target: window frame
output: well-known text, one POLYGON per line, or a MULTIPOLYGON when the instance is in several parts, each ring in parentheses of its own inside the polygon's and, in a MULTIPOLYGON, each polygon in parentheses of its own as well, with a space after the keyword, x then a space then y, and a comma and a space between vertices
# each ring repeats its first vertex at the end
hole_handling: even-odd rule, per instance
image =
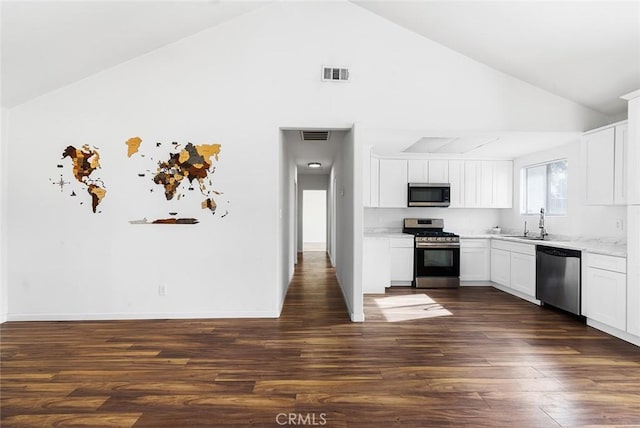
POLYGON ((527 171, 531 168, 545 166, 544 185, 544 200, 545 216, 558 217, 564 217, 568 216, 569 206, 568 183, 569 179, 568 175, 569 166, 569 162, 568 158, 560 158, 551 160, 522 166, 520 172, 520 215, 535 215, 539 214, 539 211, 533 212, 527 212, 528 190, 528 184, 527 171), (563 213, 548 213, 549 197, 549 165, 560 162, 564 162, 566 164, 567 174, 566 211, 563 213))

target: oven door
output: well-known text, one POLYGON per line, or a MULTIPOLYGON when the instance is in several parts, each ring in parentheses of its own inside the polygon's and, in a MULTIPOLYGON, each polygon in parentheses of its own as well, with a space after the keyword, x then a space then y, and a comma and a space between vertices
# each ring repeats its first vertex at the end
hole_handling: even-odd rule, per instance
POLYGON ((455 287, 459 287, 460 263, 460 251, 459 244, 433 244, 433 245, 421 247, 415 249, 415 286, 419 288, 432 288, 455 287))

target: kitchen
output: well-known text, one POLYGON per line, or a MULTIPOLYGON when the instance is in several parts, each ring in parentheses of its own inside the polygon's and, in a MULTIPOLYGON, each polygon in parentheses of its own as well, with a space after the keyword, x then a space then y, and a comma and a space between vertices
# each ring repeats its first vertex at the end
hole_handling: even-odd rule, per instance
POLYGON ((629 122, 624 120, 576 135, 557 135, 555 143, 544 150, 536 150, 539 144, 523 144, 514 149, 512 141, 544 139, 542 135, 452 135, 418 138, 402 152, 378 154, 373 146, 365 154, 364 203, 363 293, 384 293, 386 287, 443 287, 441 275, 453 277, 461 287, 491 286, 537 305, 546 304, 583 317, 588 325, 640 346, 640 332, 632 319, 638 311, 631 275, 627 283, 627 269, 632 270, 632 261, 627 265, 627 243, 638 242, 637 231, 629 228, 627 210, 633 211, 629 196, 635 191, 633 149, 629 143, 629 122), (437 233, 431 248, 434 255, 437 249, 442 253, 431 258, 432 281, 420 277, 426 261, 418 239, 407 223, 436 228, 423 230, 447 231, 451 237, 437 233), (424 201, 416 201, 423 186, 429 186, 424 201), (544 284, 553 288, 545 294, 544 284), (442 274, 444 265, 452 267, 442 274))

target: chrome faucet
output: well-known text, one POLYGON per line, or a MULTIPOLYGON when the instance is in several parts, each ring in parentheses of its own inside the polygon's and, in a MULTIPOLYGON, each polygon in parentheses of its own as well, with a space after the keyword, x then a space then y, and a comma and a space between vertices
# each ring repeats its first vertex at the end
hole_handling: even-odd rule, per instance
POLYGON ((545 212, 544 208, 541 208, 540 211, 539 227, 540 231, 540 239, 544 241, 544 237, 548 235, 548 234, 545 229, 545 223, 544 225, 545 216, 545 212))
POLYGON ((527 237, 529 232, 527 229, 527 222, 525 219, 524 224, 523 236, 526 237, 527 237))

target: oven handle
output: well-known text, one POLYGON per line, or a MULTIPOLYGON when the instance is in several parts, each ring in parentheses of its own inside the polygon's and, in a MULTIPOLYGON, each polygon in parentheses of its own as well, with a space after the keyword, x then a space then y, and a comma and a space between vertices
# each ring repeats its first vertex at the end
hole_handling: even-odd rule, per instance
POLYGON ((460 244, 456 243, 434 243, 432 244, 426 243, 417 244, 416 242, 415 248, 418 249, 451 249, 460 248, 460 244))

